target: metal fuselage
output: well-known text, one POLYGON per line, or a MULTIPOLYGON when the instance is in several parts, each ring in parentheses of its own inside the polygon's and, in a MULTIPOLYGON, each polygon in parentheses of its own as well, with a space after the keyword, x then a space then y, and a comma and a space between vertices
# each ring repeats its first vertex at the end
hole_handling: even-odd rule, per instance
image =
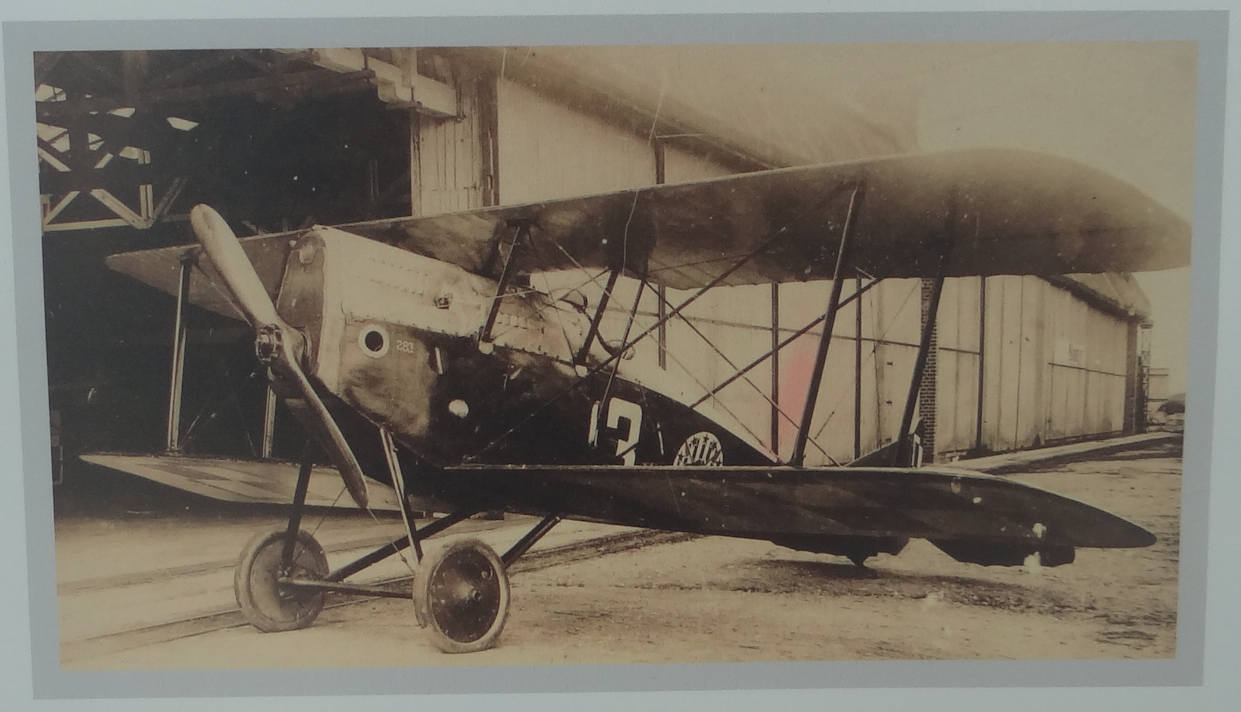
POLYGON ((581 365, 573 362, 589 331, 590 316, 578 305, 529 289, 510 290, 499 302, 490 340, 480 344, 478 336, 496 297, 497 283, 452 265, 332 228, 315 228, 304 235, 292 249, 277 302, 281 317, 308 336, 307 366, 323 386, 371 422, 388 430, 423 463, 438 468, 467 464, 540 465, 763 465, 775 461, 757 442, 743 439, 727 414, 689 408, 666 372, 624 359, 582 377, 578 368, 598 366, 610 356, 597 339, 581 365))

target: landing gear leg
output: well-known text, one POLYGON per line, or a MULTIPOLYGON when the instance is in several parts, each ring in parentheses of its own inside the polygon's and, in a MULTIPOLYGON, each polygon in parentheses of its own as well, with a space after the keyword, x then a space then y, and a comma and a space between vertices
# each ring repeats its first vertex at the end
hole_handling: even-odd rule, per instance
POLYGON ((380 434, 388 469, 399 500, 408 538, 414 545, 418 561, 413 584, 413 598, 418 624, 427 630, 431 642, 445 653, 463 653, 485 650, 495 645, 507 619, 510 588, 505 564, 490 546, 476 539, 460 540, 424 556, 407 498, 404 479, 393 438, 387 430, 381 429, 380 434))
POLYGON ((300 522, 313 463, 311 459, 312 445, 308 442, 299 473, 292 510, 286 528, 256 535, 244 548, 235 570, 234 585, 236 600, 246 620, 263 632, 277 632, 304 628, 312 624, 324 605, 325 591, 290 587, 279 583, 282 578, 321 580, 329 575, 328 563, 323 549, 310 533, 300 530, 300 522))

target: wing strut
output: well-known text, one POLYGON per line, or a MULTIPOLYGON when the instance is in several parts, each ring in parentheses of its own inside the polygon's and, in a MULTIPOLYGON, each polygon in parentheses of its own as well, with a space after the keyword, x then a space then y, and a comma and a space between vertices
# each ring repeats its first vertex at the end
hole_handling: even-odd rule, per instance
POLYGON ((937 321, 937 314, 945 278, 946 266, 955 240, 956 206, 956 196, 954 195, 940 255, 940 268, 935 280, 924 320, 918 352, 899 431, 895 465, 900 466, 913 462, 913 443, 911 430, 914 413, 922 387, 923 378, 937 321))
POLYGON ((479 333, 478 339, 480 348, 486 348, 490 345, 492 332, 503 299, 515 272, 517 257, 522 244, 529 234, 530 224, 526 219, 516 223, 516 230, 498 282, 496 292, 484 325, 479 333))
POLYGON ((802 420, 799 427, 790 462, 795 467, 803 466, 806 447, 822 381, 822 376, 837 314, 840 306, 840 297, 843 284, 843 273, 847 265, 848 255, 856 229, 857 217, 865 191, 865 182, 861 181, 853 186, 845 222, 841 232, 840 244, 833 273, 831 291, 824 318, 824 325, 806 397, 802 420))
POLYGON ((607 283, 602 293, 585 339, 574 359, 575 366, 585 367, 587 357, 600 328, 601 322, 623 267, 617 266, 611 270, 607 283))
POLYGON ((180 438, 181 406, 184 381, 185 358, 187 341, 186 306, 189 302, 190 279, 196 256, 195 251, 187 250, 181 257, 174 327, 172 359, 167 419, 166 448, 167 452, 180 452, 180 438))
POLYGON ((863 326, 863 303, 860 299, 863 289, 862 279, 860 275, 855 278, 855 294, 859 299, 858 303, 855 309, 855 348, 854 355, 855 359, 854 408, 854 430, 853 457, 857 460, 861 455, 861 423, 862 401, 863 326))
MULTIPOLYGON (((620 344, 625 344, 628 340, 643 295, 647 285, 646 279, 642 278, 638 283, 632 308, 630 309, 625 329, 621 337, 620 344)), ((610 395, 612 384, 619 370, 620 363, 618 359, 613 363, 613 367, 603 394, 601 401, 607 401, 610 395)), ((614 352, 611 346, 601 337, 600 342, 604 349, 613 355, 618 355, 623 358, 624 350, 614 352)))

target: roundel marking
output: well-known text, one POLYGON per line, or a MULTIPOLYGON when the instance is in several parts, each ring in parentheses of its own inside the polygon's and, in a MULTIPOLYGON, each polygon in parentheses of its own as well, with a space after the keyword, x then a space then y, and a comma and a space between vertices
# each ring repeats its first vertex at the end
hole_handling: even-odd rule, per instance
POLYGON ((390 341, 387 331, 382 325, 374 324, 368 326, 359 333, 358 344, 363 353, 372 358, 378 359, 388 353, 390 341))
POLYGON ((702 431, 692 435, 681 445, 676 454, 673 464, 677 466, 723 466, 723 450, 720 441, 712 432, 702 431))

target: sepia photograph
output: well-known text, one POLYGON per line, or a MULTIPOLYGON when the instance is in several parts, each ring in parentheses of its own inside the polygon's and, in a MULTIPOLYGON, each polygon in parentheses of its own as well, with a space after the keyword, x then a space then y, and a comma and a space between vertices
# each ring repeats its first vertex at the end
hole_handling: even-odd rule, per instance
POLYGON ((1176 659, 1182 487, 1190 355, 1189 307, 1199 60, 1196 41, 1009 42, 232 48, 39 51, 33 56, 55 558, 56 637, 63 671, 114 671, 848 661, 1176 659))

